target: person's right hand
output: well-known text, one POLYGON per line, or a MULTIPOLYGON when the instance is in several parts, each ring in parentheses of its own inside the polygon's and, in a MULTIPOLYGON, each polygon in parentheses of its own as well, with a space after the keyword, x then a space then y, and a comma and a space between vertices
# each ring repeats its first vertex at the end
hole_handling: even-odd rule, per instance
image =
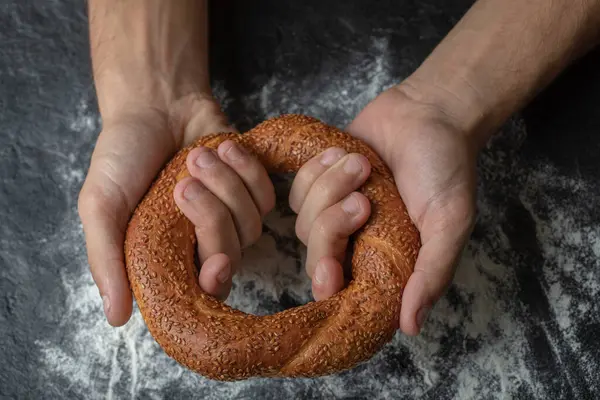
POLYGON ((166 161, 183 146, 190 143, 197 137, 215 132, 232 131, 218 105, 211 97, 201 94, 190 94, 174 102, 169 107, 159 108, 142 103, 136 103, 106 115, 103 121, 103 127, 92 156, 90 167, 79 197, 78 207, 83 226, 91 271, 103 300, 105 313, 109 323, 114 326, 124 325, 130 317, 132 309, 132 298, 124 263, 124 240, 127 224, 134 209, 166 161))

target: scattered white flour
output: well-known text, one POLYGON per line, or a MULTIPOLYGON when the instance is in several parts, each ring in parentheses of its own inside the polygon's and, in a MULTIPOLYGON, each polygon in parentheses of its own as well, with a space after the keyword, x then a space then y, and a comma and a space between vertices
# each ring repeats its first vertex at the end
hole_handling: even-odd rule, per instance
POLYGON ((522 198, 522 202, 530 211, 536 222, 537 234, 546 262, 543 268, 546 292, 553 312, 560 327, 564 342, 578 357, 578 362, 590 382, 597 382, 597 371, 590 370, 587 366, 596 364, 595 355, 587 353, 578 341, 577 330, 581 321, 598 320, 597 308, 593 307, 600 294, 600 259, 598 250, 600 246, 600 227, 596 221, 587 221, 578 214, 579 207, 569 208, 570 204, 562 204, 554 198, 559 191, 565 191, 579 198, 592 198, 597 195, 581 180, 567 179, 551 168, 547 167, 533 172, 529 178, 530 183, 522 198), (533 204, 540 201, 548 207, 546 218, 542 219, 536 217, 533 204), (544 186, 535 183, 544 182, 544 186))
MULTIPOLYGON (((288 113, 297 113, 310 115, 329 123, 333 119, 341 120, 345 124, 349 123, 366 104, 387 88, 399 83, 404 77, 392 72, 392 63, 389 57, 388 39, 384 37, 372 38, 372 46, 369 52, 358 55, 342 70, 323 69, 318 76, 312 75, 292 83, 275 73, 260 91, 241 97, 240 101, 245 104, 256 104, 259 112, 263 115, 265 119, 288 113)), ((216 82, 214 89, 215 95, 226 107, 228 95, 223 82, 216 82)), ((407 65, 406 74, 410 71, 407 65)))
POLYGON ((81 100, 78 104, 76 108, 76 116, 71 119, 69 126, 72 131, 79 132, 95 132, 97 128, 100 124, 100 120, 98 115, 94 112, 90 112, 89 105, 85 100, 81 100))
MULTIPOLYGON (((80 187, 85 178, 85 171, 82 169, 77 156, 74 152, 64 153, 58 149, 67 148, 73 148, 72 143, 67 144, 69 145, 60 146, 55 150, 48 148, 44 148, 43 150, 50 153, 59 159, 56 165, 56 173, 60 179, 60 184, 64 190, 80 187)), ((89 106, 85 100, 81 100, 76 107, 75 114, 70 119, 69 128, 76 133, 82 142, 93 140, 93 135, 95 135, 101 123, 100 118, 97 113, 89 108, 89 106)), ((73 138, 65 136, 62 140, 67 142, 73 138)))
MULTIPOLYGON (((249 398, 253 390, 264 389, 255 398, 274 396, 296 398, 298 392, 315 393, 325 398, 366 396, 385 399, 427 397, 431 390, 447 390, 445 397, 460 399, 509 399, 519 387, 527 387, 531 393, 544 393, 543 388, 537 387, 526 364, 531 352, 516 310, 519 308, 514 267, 495 261, 490 252, 509 248, 508 242, 501 230, 499 218, 490 199, 481 198, 479 204, 484 235, 498 247, 492 250, 482 242, 472 241, 464 253, 451 291, 432 311, 422 336, 411 338, 397 334, 391 343, 365 365, 347 373, 314 380, 253 380, 235 383, 212 382, 187 371, 165 355, 149 334, 137 309, 126 327, 113 329, 105 322, 98 292, 88 271, 86 259, 81 248, 83 240, 75 209, 66 219, 58 234, 43 245, 48 253, 63 253, 78 266, 61 277, 66 295, 62 325, 57 331, 65 334, 60 337, 49 337, 37 343, 49 382, 61 378, 70 382, 70 389, 85 399, 148 398, 155 399, 168 398, 170 387, 188 393, 186 397, 217 399, 249 398)), ((569 335, 574 319, 582 318, 591 309, 585 302, 577 304, 561 284, 561 275, 570 274, 590 298, 598 298, 598 273, 590 278, 590 267, 582 268, 574 250, 564 251, 565 242, 575 247, 590 246, 595 257, 600 253, 600 234, 597 227, 576 225, 576 215, 544 194, 547 185, 556 185, 576 191, 580 184, 559 177, 556 172, 541 168, 530 172, 531 185, 523 192, 521 200, 536 219, 539 239, 545 256, 550 262, 544 268, 549 301, 564 333, 569 335), (533 200, 540 196, 550 208, 552 217, 545 221, 537 218, 533 200)), ((370 100, 387 87, 396 83, 390 72, 386 39, 376 39, 368 63, 358 58, 336 74, 310 78, 293 85, 274 77, 263 88, 242 101, 258 101, 266 117, 285 112, 303 112, 325 120, 334 113, 347 122, 370 100), (287 94, 282 102, 275 103, 274 92, 287 94), (297 99, 313 99, 311 104, 303 104, 297 99)), ((294 258, 278 252, 273 238, 265 234, 256 246, 245 253, 243 271, 236 279, 236 288, 227 303, 248 312, 264 314, 264 301, 277 301, 284 289, 298 298, 308 300, 310 284, 294 258)), ((293 237, 293 219, 272 214, 266 222, 277 234, 293 237)), ((95 131, 98 122, 86 116, 86 104, 82 103, 71 126, 74 130, 95 131)), ((81 183, 81 171, 66 173, 66 169, 57 172, 63 184, 69 190, 81 183)), ((502 166, 510 156, 499 153, 495 162, 502 166)), ((216 91, 226 97, 220 85, 216 91)))
MULTIPOLYGON (((499 299, 501 292, 512 287, 511 266, 494 264, 477 246, 471 246, 465 253, 455 280, 455 285, 461 296, 470 298, 471 303, 462 303, 457 307, 444 298, 432 312, 425 331, 416 339, 397 334, 390 346, 373 358, 366 367, 352 372, 352 380, 376 386, 381 398, 396 398, 397 392, 414 399, 426 393, 431 388, 442 383, 439 378, 451 367, 455 382, 448 382, 449 386, 456 385, 456 398, 504 398, 514 385, 527 384, 529 375, 521 360, 528 349, 518 347, 524 343, 519 324, 513 320, 510 305, 499 299), (477 340, 482 347, 465 355, 462 348, 451 350, 451 355, 441 355, 441 342, 450 330, 456 330, 463 339, 455 342, 466 347, 469 339, 477 340), (383 368, 396 351, 410 358, 418 370, 417 374, 404 376, 401 369, 394 371, 393 367, 383 368), (485 274, 491 274, 497 279, 490 281, 485 274)), ((149 334, 136 307, 131 322, 121 328, 112 328, 105 322, 97 289, 90 276, 83 256, 78 256, 77 263, 82 267, 79 274, 63 274, 62 281, 66 294, 63 326, 59 328, 66 336, 37 342, 51 382, 53 375, 68 379, 72 388, 88 398, 122 398, 126 392, 130 398, 142 397, 163 398, 162 389, 175 383, 180 388, 204 388, 197 397, 234 398, 258 382, 220 383, 209 381, 186 370, 167 357, 149 334)), ((295 273, 295 260, 278 253, 270 237, 265 235, 257 245, 245 255, 243 272, 236 280, 238 286, 227 303, 248 312, 262 313, 258 298, 275 301, 285 287, 305 299, 310 286, 302 271, 295 273), (253 282, 255 286, 251 291, 242 289, 246 282, 253 282)), ((352 394, 347 375, 322 378, 318 383, 319 389, 336 397, 352 394)), ((72 223, 61 235, 65 248, 57 250, 76 254, 82 253, 65 249, 79 242, 80 227, 72 223)), ((293 232, 293 222, 273 215, 270 222, 277 222, 283 231, 293 232)), ((292 393, 307 383, 302 381, 284 381, 283 385, 292 393)))
MULTIPOLYGON (((311 300, 310 294, 311 284, 303 270, 298 271, 296 258, 285 255, 278 251, 275 239, 270 235, 263 235, 255 245, 245 250, 243 256, 245 262, 244 266, 236 277, 234 282, 237 288, 227 300, 227 304, 242 311, 259 315, 265 315, 265 310, 256 300, 256 296, 248 294, 259 292, 261 297, 276 303, 285 290, 296 298, 305 303, 311 300), (249 284, 252 290, 243 290, 249 284)), ((288 238, 295 238, 294 229, 295 218, 289 216, 284 218, 279 213, 274 211, 267 216, 264 223, 279 235, 288 238)), ((295 250, 302 261, 306 255, 302 244, 298 241, 294 241, 295 245, 291 250, 295 250)))

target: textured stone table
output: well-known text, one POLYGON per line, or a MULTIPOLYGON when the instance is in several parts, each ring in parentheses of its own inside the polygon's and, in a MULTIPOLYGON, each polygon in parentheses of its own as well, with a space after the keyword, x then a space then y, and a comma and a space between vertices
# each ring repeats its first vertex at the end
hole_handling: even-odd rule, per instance
MULTIPOLYGON (((89 69, 84 2, 68 1, 43 2, 4 0, 0 6, 0 398, 56 398, 145 398, 262 399, 266 398, 427 399, 590 399, 600 397, 600 243, 599 210, 600 56, 593 53, 560 79, 520 116, 509 122, 480 157, 479 220, 450 291, 433 311, 423 334, 415 339, 397 334, 393 342, 369 362, 349 372, 314 380, 254 380, 238 383, 216 383, 191 374, 164 355, 147 331, 137 310, 129 324, 114 330, 104 322, 100 300, 88 270, 76 201, 100 126, 89 69)), ((270 116, 291 112, 308 113, 342 128, 375 95, 409 74, 469 7, 469 1, 361 1, 345 2, 305 1, 223 2, 214 13, 214 84, 229 116, 243 130, 270 116)), ((264 237, 245 257, 245 265, 229 303, 245 311, 266 314, 310 300, 309 284, 301 272, 302 250, 293 238, 293 216, 279 210, 267 219, 264 237)))

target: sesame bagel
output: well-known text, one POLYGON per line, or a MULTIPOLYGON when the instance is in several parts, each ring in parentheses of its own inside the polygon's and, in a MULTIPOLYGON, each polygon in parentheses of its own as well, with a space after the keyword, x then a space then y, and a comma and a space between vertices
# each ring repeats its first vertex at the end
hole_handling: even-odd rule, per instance
POLYGON ((375 153, 364 143, 339 130, 310 117, 299 115, 288 115, 266 121, 244 134, 224 133, 203 137, 177 153, 159 175, 134 212, 126 233, 125 252, 128 277, 137 303, 150 332, 167 354, 186 367, 208 378, 219 380, 239 380, 254 377, 311 377, 334 373, 351 368, 372 356, 392 338, 397 328, 401 304, 402 291, 413 270, 420 244, 418 231, 411 221, 389 170, 375 153), (234 309, 204 292, 197 283, 198 272, 195 263, 196 239, 193 225, 176 206, 173 196, 174 187, 178 181, 189 175, 185 162, 189 150, 200 145, 214 148, 227 139, 234 140, 258 158, 270 173, 296 172, 308 160, 333 145, 365 155, 372 165, 372 174, 360 190, 371 202, 372 213, 368 221, 353 237, 352 279, 347 287, 330 298, 266 316, 250 315, 234 309))

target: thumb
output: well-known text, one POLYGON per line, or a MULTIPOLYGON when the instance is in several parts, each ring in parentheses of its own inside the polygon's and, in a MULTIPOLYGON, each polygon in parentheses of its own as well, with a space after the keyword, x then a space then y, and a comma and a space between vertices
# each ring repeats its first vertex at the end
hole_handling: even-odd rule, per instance
POLYGON ((129 320, 132 310, 132 297, 126 274, 123 245, 129 212, 124 196, 115 183, 108 178, 96 164, 91 168, 79 197, 78 207, 84 230, 89 263, 92 275, 102 298, 105 315, 109 323, 114 326, 121 326, 129 320))
POLYGON ((405 334, 416 335, 420 332, 429 312, 433 306, 444 294, 452 280, 462 251, 470 235, 474 222, 474 211, 468 196, 453 198, 442 207, 434 207, 426 212, 421 228, 422 247, 419 252, 413 273, 409 279, 402 296, 402 304, 400 320, 400 328, 405 334))
POLYGON ((130 317, 132 309, 132 297, 126 273, 124 255, 124 243, 125 233, 131 213, 164 162, 175 149, 173 140, 167 129, 160 124, 160 120, 143 119, 147 124, 130 121, 126 124, 114 125, 104 130, 99 136, 86 179, 79 196, 78 208, 84 231, 90 269, 103 301, 104 309, 108 322, 114 326, 120 326, 126 323, 130 317))
POLYGON ((406 335, 416 335, 420 332, 433 305, 441 298, 452 281, 455 270, 462 248, 442 235, 431 239, 421 247, 414 271, 409 279, 402 296, 402 304, 400 320, 400 328, 406 335))

